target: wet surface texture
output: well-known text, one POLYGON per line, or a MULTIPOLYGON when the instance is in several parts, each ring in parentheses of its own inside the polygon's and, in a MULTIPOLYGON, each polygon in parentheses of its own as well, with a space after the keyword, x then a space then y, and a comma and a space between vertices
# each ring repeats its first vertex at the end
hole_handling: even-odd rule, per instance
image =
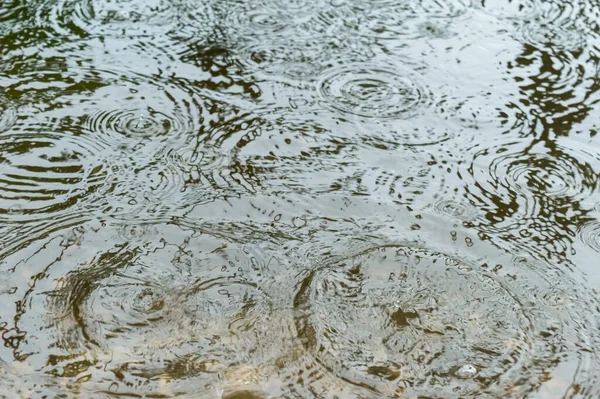
POLYGON ((600 255, 600 78, 600 6, 593 1, 349 0, 154 0, 13 0, 0 3, 0 396, 10 398, 146 397, 151 398, 596 398, 600 396, 600 276, 596 260, 600 255))

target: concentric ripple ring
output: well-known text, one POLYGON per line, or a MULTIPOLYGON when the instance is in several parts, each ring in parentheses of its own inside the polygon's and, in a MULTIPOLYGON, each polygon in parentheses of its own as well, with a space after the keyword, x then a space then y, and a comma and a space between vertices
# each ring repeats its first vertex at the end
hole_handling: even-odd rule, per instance
POLYGON ((0 219, 8 221, 19 221, 43 217, 54 217, 59 213, 66 213, 86 198, 91 199, 93 193, 106 183, 107 171, 106 162, 95 157, 105 148, 101 140, 93 140, 86 137, 78 137, 52 131, 50 126, 44 133, 44 126, 35 126, 41 130, 37 133, 30 131, 0 136, 0 219))
POLYGON ((340 113, 368 118, 408 118, 419 112, 421 108, 427 107, 431 97, 431 93, 420 81, 419 74, 407 67, 400 66, 392 68, 359 64, 351 64, 339 67, 334 67, 324 72, 318 84, 318 90, 321 98, 326 106, 340 113))
MULTIPOLYGON (((315 356, 316 360, 343 380, 367 389, 381 397, 392 397, 409 392, 417 396, 443 392, 469 396, 484 392, 495 398, 517 380, 528 381, 517 390, 523 394, 541 382, 542 371, 553 368, 553 356, 542 349, 555 344, 542 330, 548 321, 525 306, 521 295, 528 295, 522 287, 508 286, 509 282, 458 258, 407 244, 376 246, 329 264, 319 270, 311 272, 301 285, 295 299, 297 313, 296 324, 307 350, 315 356), (430 375, 435 375, 437 383, 431 382, 430 375), (492 381, 506 381, 499 384, 492 381)), ((560 336, 561 327, 557 325, 556 335, 560 336)))

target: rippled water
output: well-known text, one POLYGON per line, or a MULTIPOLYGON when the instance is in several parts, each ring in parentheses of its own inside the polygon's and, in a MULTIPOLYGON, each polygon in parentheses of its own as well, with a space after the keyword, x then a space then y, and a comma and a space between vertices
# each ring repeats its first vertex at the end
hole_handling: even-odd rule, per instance
POLYGON ((593 1, 483 0, 279 0, 152 0, 11 0, 0 3, 0 326, 0 396, 10 398, 148 397, 220 398, 600 398, 600 272, 596 269, 600 253, 600 74, 600 5, 593 1))

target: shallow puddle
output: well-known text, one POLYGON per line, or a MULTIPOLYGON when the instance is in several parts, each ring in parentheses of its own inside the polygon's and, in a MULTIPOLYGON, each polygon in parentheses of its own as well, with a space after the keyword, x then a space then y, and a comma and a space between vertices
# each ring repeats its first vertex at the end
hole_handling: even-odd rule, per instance
POLYGON ((0 396, 10 398, 148 397, 207 398, 598 398, 600 394, 600 273, 596 268, 600 249, 600 155, 599 130, 600 6, 592 1, 482 0, 367 0, 212 0, 197 2, 190 0, 12 0, 0 4, 0 341, 0 396))

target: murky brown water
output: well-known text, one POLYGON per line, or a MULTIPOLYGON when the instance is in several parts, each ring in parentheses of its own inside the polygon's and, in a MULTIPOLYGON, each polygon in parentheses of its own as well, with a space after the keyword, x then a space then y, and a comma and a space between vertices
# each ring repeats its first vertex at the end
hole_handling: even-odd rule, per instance
POLYGON ((0 3, 0 347, 0 398, 148 397, 215 398, 600 398, 600 144, 596 135, 600 125, 600 5, 593 1, 437 0, 206 0, 9 0, 0 3))

